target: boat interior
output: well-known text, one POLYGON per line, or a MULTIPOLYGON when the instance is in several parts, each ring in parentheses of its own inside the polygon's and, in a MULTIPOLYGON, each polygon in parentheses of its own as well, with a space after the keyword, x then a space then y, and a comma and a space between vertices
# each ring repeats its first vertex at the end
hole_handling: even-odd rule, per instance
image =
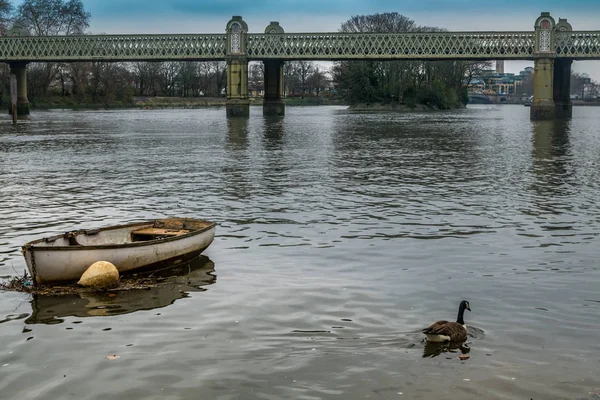
POLYGON ((144 223, 88 230, 83 230, 68 232, 64 234, 44 239, 33 245, 44 246, 58 247, 71 246, 91 246, 121 244, 154 240, 183 235, 205 228, 213 224, 211 221, 177 218, 171 218, 152 221, 144 223))

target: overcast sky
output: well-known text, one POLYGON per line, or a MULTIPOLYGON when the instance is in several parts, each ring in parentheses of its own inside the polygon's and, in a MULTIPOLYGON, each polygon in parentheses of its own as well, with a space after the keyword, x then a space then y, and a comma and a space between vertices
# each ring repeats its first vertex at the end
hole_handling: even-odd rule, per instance
MULTIPOLYGON (((416 24, 442 27, 452 31, 493 30, 533 30, 533 24, 542 11, 548 11, 558 21, 559 17, 568 19, 575 30, 600 30, 600 0, 379 0, 83 0, 84 7, 91 13, 91 33, 223 33, 226 24, 233 15, 241 15, 248 24, 250 32, 262 32, 270 21, 279 21, 286 32, 336 32, 342 23, 354 15, 390 12, 397 12, 415 20, 416 24)), ((600 81, 600 62, 574 62, 574 69, 579 72, 587 72, 596 80, 600 81)), ((506 62, 506 72, 518 72, 533 62, 506 62)), ((21 1, 13 0, 17 6, 21 1)))

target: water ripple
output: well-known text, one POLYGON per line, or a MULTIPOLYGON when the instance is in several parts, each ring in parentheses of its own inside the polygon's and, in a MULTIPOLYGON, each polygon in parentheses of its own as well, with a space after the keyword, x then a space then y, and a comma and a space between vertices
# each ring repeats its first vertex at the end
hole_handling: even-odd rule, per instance
POLYGON ((197 280, 185 280, 186 273, 154 290, 116 298, 104 295, 62 298, 34 298, 14 293, 0 293, 0 375, 0 391, 6 398, 62 398, 67 395, 80 398, 193 398, 200 390, 205 398, 236 398, 242 392, 253 398, 349 398, 386 397, 431 398, 453 387, 458 398, 586 398, 597 387, 598 345, 597 251, 600 234, 600 154, 599 119, 592 107, 575 109, 573 121, 530 122, 525 107, 475 107, 457 112, 391 114, 349 113, 340 107, 288 108, 286 118, 264 118, 253 108, 250 120, 226 120, 223 110, 57 112, 35 113, 29 121, 14 127, 6 120, 0 135, 0 276, 9 276, 26 268, 19 246, 35 238, 80 228, 89 228, 170 215, 186 215, 218 221, 217 237, 206 253, 210 265, 196 269, 197 280), (460 360, 455 348, 426 348, 419 330, 438 319, 454 319, 459 299, 469 298, 473 311, 465 317, 470 330, 468 359, 460 360))

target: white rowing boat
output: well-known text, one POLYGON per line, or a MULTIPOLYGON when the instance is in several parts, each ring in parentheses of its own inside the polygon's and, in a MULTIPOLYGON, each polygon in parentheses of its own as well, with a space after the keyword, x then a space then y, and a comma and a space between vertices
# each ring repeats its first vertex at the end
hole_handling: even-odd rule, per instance
POLYGON ((29 272, 37 284, 52 282, 78 280, 90 265, 97 261, 108 261, 115 265, 120 274, 156 265, 193 258, 201 253, 214 241, 216 223, 210 221, 185 218, 168 218, 107 227, 98 229, 71 231, 63 234, 36 240, 25 244, 22 249, 29 272))

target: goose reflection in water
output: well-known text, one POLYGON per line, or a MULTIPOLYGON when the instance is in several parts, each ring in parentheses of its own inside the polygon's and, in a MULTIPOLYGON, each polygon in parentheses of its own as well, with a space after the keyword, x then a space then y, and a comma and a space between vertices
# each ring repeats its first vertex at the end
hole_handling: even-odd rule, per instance
POLYGON ((432 358, 441 355, 445 353, 451 353, 456 354, 456 356, 469 354, 470 350, 465 340, 464 342, 426 342, 424 348, 423 354, 422 358, 432 358))
MULTIPOLYGON (((152 278, 153 284, 143 288, 119 291, 83 292, 78 294, 58 295, 34 295, 31 302, 32 308, 32 314, 25 320, 25 324, 59 324, 63 322, 65 317, 85 317, 118 315, 131 313, 142 310, 149 310, 169 306, 179 299, 188 297, 190 292, 198 292, 207 291, 205 287, 216 282, 214 263, 207 257, 202 255, 187 262, 166 268, 137 274, 136 278, 152 278)), ((124 275, 121 280, 132 279, 124 275)))

